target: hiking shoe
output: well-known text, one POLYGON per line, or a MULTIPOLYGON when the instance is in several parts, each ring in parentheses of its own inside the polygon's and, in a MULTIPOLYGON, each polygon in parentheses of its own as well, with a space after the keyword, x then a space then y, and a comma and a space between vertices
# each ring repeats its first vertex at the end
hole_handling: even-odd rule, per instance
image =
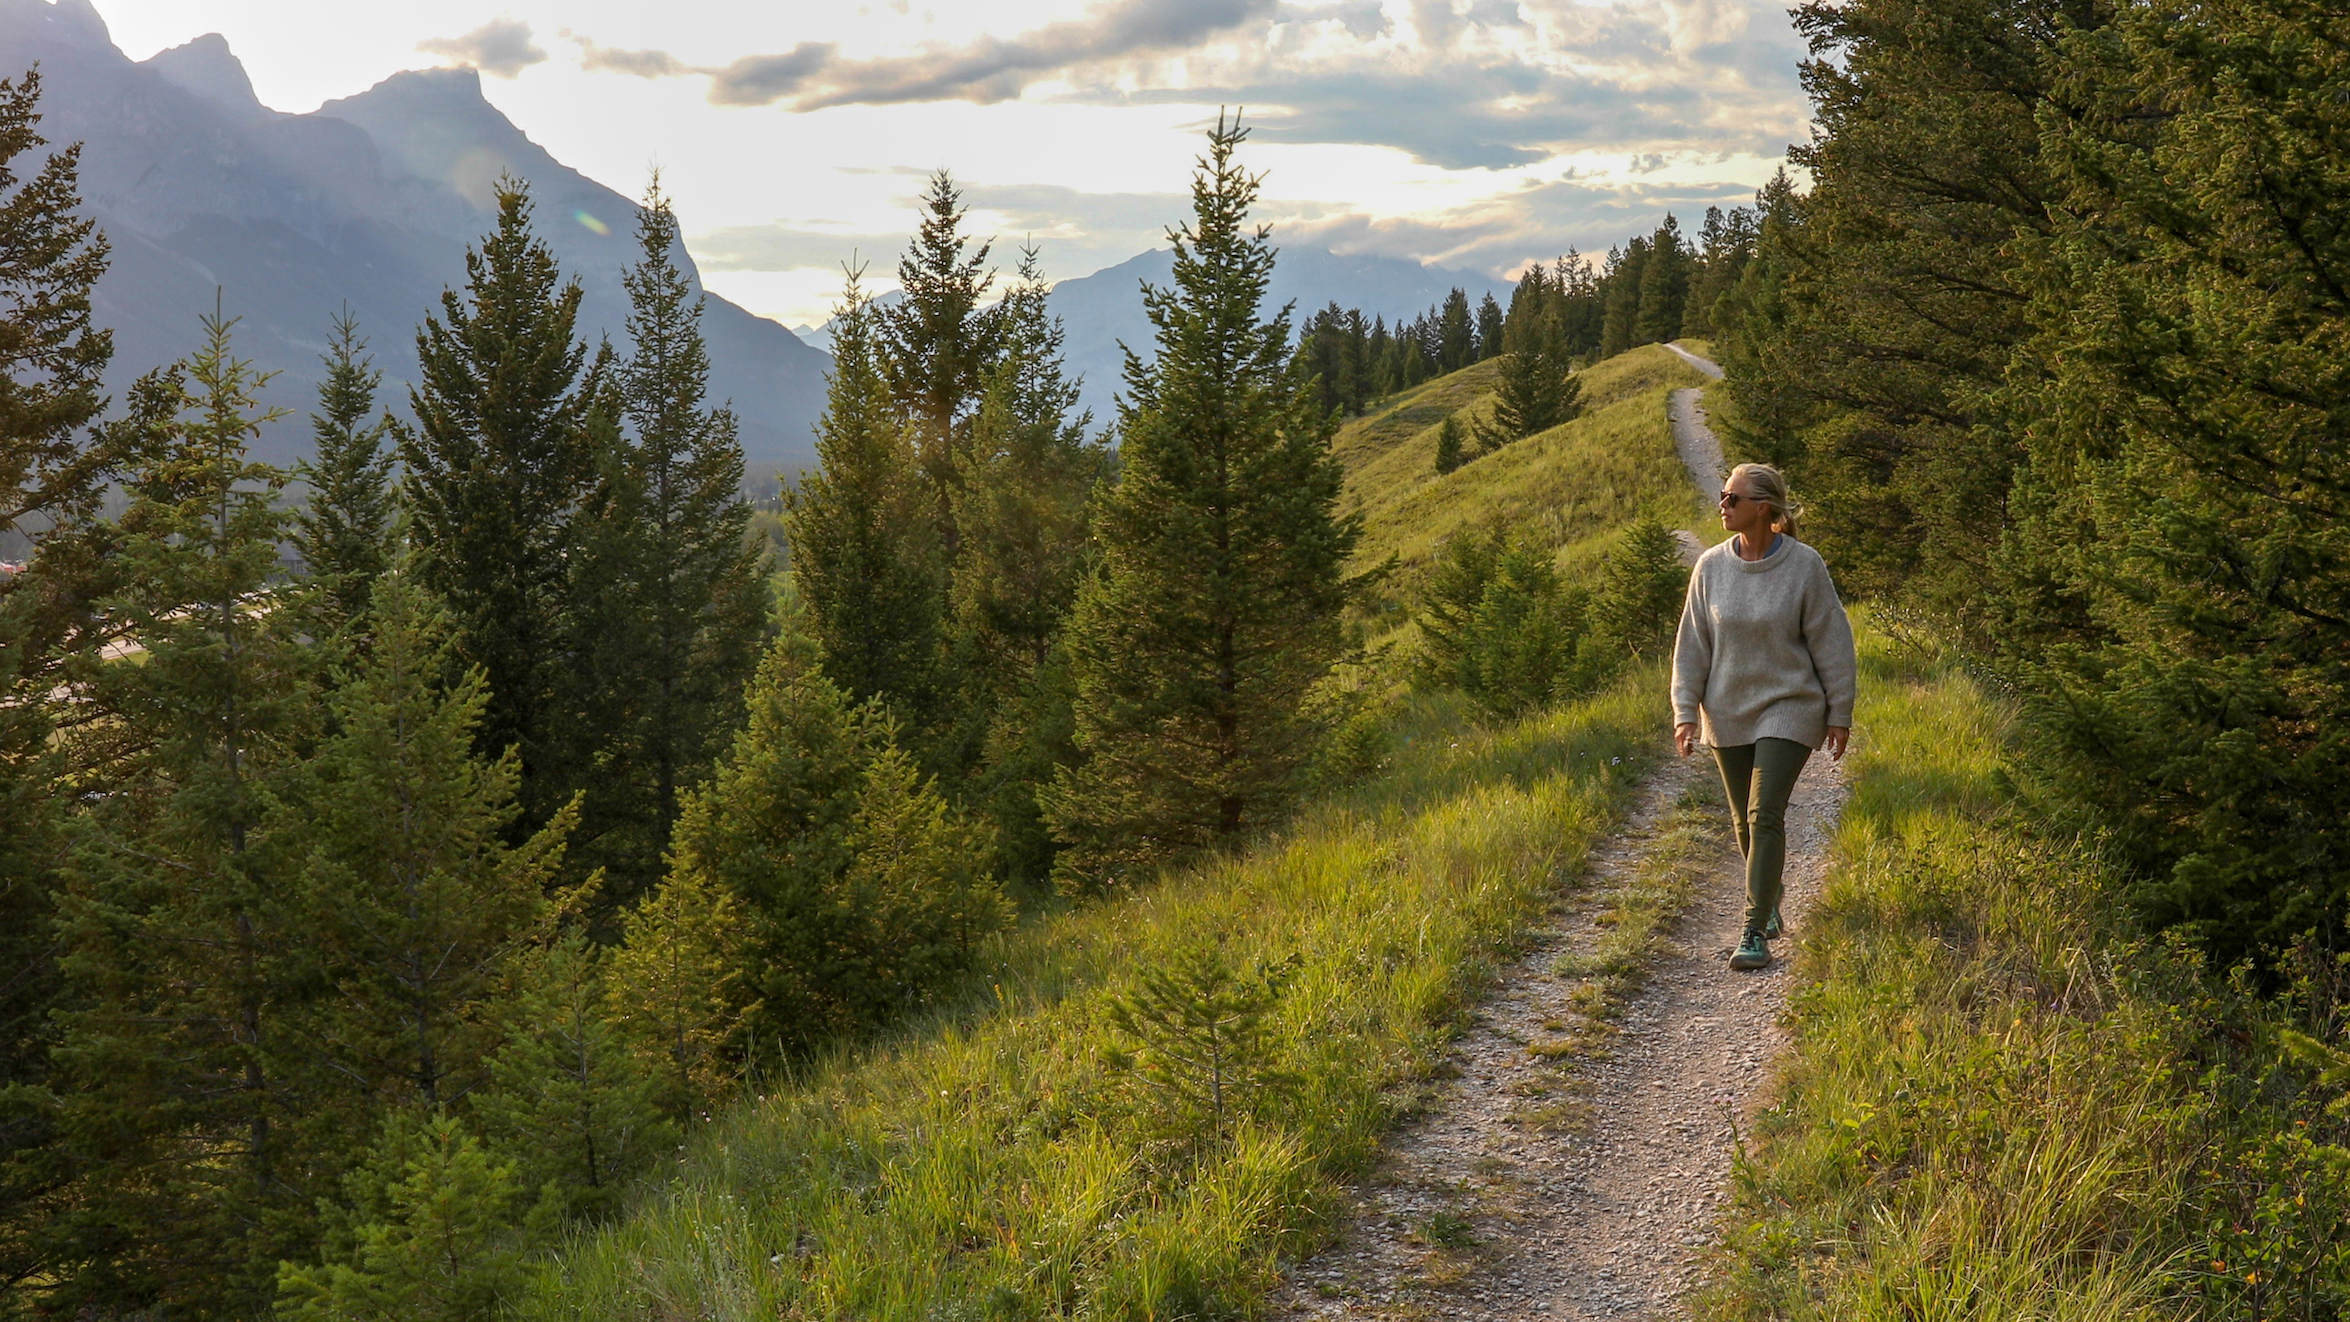
POLYGON ((1779 908, 1774 906, 1762 933, 1763 937, 1767 941, 1779 939, 1783 935, 1784 929, 1783 921, 1779 908))
POLYGON ((1734 970, 1758 970, 1768 967, 1772 961, 1763 931, 1751 928, 1746 931, 1740 944, 1729 960, 1729 967, 1734 970))

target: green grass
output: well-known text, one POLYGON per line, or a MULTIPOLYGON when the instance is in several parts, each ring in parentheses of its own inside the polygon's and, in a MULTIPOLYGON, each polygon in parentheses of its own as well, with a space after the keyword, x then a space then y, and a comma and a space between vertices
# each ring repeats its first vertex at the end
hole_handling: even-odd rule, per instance
POLYGON ((1184 872, 1131 895, 1029 924, 987 953, 985 986, 874 1044, 824 1061, 711 1125, 623 1222, 567 1244, 517 1311, 527 1318, 1151 1318, 1244 1316, 1254 1310, 1281 1256, 1307 1249, 1327 1227, 1336 1182, 1364 1171, 1386 1129, 1416 1104, 1442 1049, 1498 964, 1576 876, 1656 748, 1663 677, 1649 669, 1597 699, 1488 732, 1451 696, 1412 697, 1393 717, 1383 771, 1307 811, 1289 831, 1242 857, 1184 872), (1170 1155, 1144 1093, 1105 1061, 1107 999, 1141 968, 1197 941, 1218 941, 1235 960, 1302 960, 1277 1014, 1275 1063, 1296 1081, 1228 1140, 1170 1155))
POLYGON ((2132 940, 2116 906, 2113 875, 2088 842, 2047 829, 2006 791, 2014 714, 1951 666, 1897 656, 1883 635, 1863 631, 1863 701, 1850 766, 1852 790, 1823 902, 1807 917, 1797 968, 1808 986, 1793 1001, 1796 1046, 1741 1176, 1742 1199, 1704 1316, 1747 1319, 2043 1319, 2054 1322, 2171 1317, 2331 1317, 2350 1251, 2340 1240, 2347 1181, 2312 1201, 2323 1171, 2344 1168, 2308 1118, 2323 1116, 2263 1046, 2270 1011, 2240 992, 2213 985, 2182 950, 2132 940))
POLYGON ((1484 455, 1445 476, 1433 469, 1437 427, 1453 407, 1479 417, 1490 408, 1491 363, 1438 379, 1342 429, 1334 447, 1349 471, 1347 500, 1364 515, 1365 534, 1356 558, 1362 568, 1397 556, 1401 568, 1385 589, 1396 601, 1409 601, 1441 543, 1465 529, 1499 527, 1557 551, 1564 563, 1589 557, 1638 516, 1653 515, 1670 527, 1695 527, 1700 516, 1672 442, 1665 400, 1672 388, 1705 384, 1705 378, 1660 346, 1647 346, 1584 370, 1584 413, 1570 422, 1484 455))

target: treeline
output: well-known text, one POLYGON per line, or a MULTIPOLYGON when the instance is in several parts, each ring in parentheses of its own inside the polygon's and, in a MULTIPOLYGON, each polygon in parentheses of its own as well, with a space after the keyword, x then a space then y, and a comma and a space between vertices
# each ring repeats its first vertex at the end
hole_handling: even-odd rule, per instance
POLYGON ((1259 311, 1273 255, 1252 227, 1237 124, 1212 134, 1169 288, 1148 293, 1160 353, 1128 368, 1116 458, 1088 433, 1031 260, 1002 295, 944 174, 899 271, 907 299, 882 311, 849 290, 819 443, 821 467, 782 502, 792 570, 779 581, 746 503, 732 416, 708 400, 699 304, 674 261, 677 222, 656 186, 641 212, 624 347, 586 344, 575 321, 582 294, 534 233, 527 190, 506 180, 495 224, 415 340, 419 382, 396 417, 357 325, 333 327, 310 460, 291 472, 251 461, 248 444, 279 411, 217 317, 190 358, 139 379, 111 421, 97 386, 112 349, 89 315, 106 241, 76 210, 75 151, 38 157, 37 77, 0 85, 0 162, 39 160, 1 200, 0 253, 26 292, 6 309, 0 419, 10 503, 0 521, 36 548, 0 585, 0 1067, 0 1267, 10 1314, 425 1319, 489 1316, 565 1226, 607 1214, 748 1078, 917 1007, 951 985, 1024 899, 1087 895, 1247 838, 1281 816, 1325 735, 1313 689, 1342 655, 1354 523, 1338 515, 1330 419, 1292 360, 1290 326, 1259 311))
POLYGON ((1547 267, 1535 263, 1522 275, 1506 312, 1489 293, 1473 311, 1465 291, 1455 288, 1441 304, 1391 329, 1382 317, 1332 304, 1306 318, 1296 352, 1302 368, 1318 378, 1323 407, 1349 417, 1366 412, 1380 399, 1479 362, 1521 352, 1511 340, 1513 326, 1521 343, 1537 343, 1575 365, 1610 357, 1640 345, 1713 335, 1723 298, 1737 287, 1760 234, 1758 209, 1708 207, 1698 241, 1693 246, 1669 214, 1653 233, 1612 248, 1595 270, 1592 261, 1572 249, 1547 267), (1533 335, 1534 323, 1546 316, 1555 320, 1555 330, 1533 335))
POLYGON ((2342 225, 2341 180, 2350 163, 2350 33, 2338 8, 2307 4, 1925 6, 1910 0, 1872 0, 1800 11, 1820 58, 1805 69, 1820 129, 1796 157, 1814 179, 1811 192, 1766 191, 1759 246, 1721 327, 1740 443, 1792 469, 1841 581, 1965 646, 2027 701, 2033 786, 2055 805, 2086 809, 2135 877, 2129 895, 2144 921, 2188 936, 2224 965, 2248 958, 2264 968, 2297 941, 2340 950, 2350 889, 2350 843, 2337 790, 2350 768, 2350 449, 2350 228, 2342 225))

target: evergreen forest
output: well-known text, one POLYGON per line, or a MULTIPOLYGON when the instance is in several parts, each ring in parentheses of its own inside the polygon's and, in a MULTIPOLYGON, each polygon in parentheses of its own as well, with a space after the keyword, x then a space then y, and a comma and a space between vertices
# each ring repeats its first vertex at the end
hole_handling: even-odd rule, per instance
MULTIPOLYGON (((1440 1096, 1450 1046, 1595 866, 1667 759, 1665 674, 1693 553, 1722 538, 1675 444, 1696 407, 1739 460, 1779 465, 1860 629, 1864 693, 1823 895, 1791 940, 1790 1044, 1748 1129, 1692 1317, 2341 1318, 2350 1304, 2350 633, 2350 18, 2306 0, 2145 5, 1819 0, 1796 9, 1815 133, 1752 202, 1522 265, 1507 301, 1459 291, 1410 320, 1268 303, 1278 253, 1238 118, 1208 131, 1110 418, 1083 411, 1037 249, 999 250, 948 171, 929 177, 887 302, 847 271, 813 469, 748 474, 658 176, 640 206, 624 336, 594 342, 519 179, 421 327, 331 323, 317 395, 290 399, 240 355, 234 320, 202 318, 184 355, 107 394, 113 346, 92 308, 109 241, 78 213, 77 149, 42 138, 38 70, 0 82, 0 535, 0 1317, 35 1319, 1233 1318, 1263 1316, 1291 1266, 1336 1242, 1386 1140, 1440 1096), (261 426, 306 416, 312 453, 288 469, 250 457, 261 426)), ((1588 1014, 1524 1044, 1563 1072, 1607 1058, 1692 881, 1649 877, 1597 917, 1599 952, 1554 963, 1588 1014)), ((1412 1307, 1460 1307, 1483 1232, 1430 1217, 1412 1307)), ((1567 1142, 1607 1099, 1580 1082, 1525 1101, 1527 1142, 1567 1142)))

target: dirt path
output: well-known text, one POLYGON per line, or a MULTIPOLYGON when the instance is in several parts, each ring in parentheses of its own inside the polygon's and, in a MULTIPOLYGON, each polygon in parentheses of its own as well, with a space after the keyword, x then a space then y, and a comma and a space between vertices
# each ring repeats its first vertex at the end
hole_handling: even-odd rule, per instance
MULTIPOLYGON (((1731 973, 1725 963, 1744 926, 1743 870, 1721 816, 1710 761, 1700 756, 1666 765, 1649 778, 1625 827, 1595 853, 1589 875, 1562 903, 1456 1045, 1449 1073, 1421 1115, 1394 1135, 1379 1169, 1355 1194, 1356 1212, 1333 1247, 1291 1270, 1275 1302, 1281 1318, 1566 1320, 1676 1317, 1728 1194, 1735 1135, 1764 1103, 1770 1063, 1786 1043, 1780 1020, 1791 980, 1784 959, 1760 973, 1731 973), (1612 898, 1638 885, 1667 854, 1696 879, 1640 990, 1596 1017, 1586 957, 1604 937, 1612 898), (1558 1049, 1578 1037, 1606 1048, 1585 1058, 1558 1049)), ((1841 769, 1821 755, 1810 762, 1789 807, 1785 915, 1791 932, 1799 932, 1819 888, 1845 789, 1841 769)))
POLYGON ((1698 355, 1675 344, 1668 343, 1663 346, 1683 359, 1704 375, 1717 380, 1722 379, 1724 375, 1724 369, 1711 360, 1698 355))

